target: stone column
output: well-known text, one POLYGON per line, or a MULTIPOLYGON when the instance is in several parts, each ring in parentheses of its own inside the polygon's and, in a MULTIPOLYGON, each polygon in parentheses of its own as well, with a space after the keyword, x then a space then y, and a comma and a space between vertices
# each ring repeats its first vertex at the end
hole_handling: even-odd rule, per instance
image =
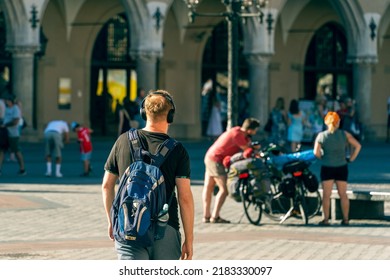
POLYGON ((275 23, 277 20, 278 10, 274 9, 264 9, 264 22, 260 23, 256 18, 248 18, 245 24, 243 24, 244 42, 244 48, 243 52, 247 60, 249 69, 249 81, 250 115, 258 119, 259 119, 262 128, 267 120, 269 112, 270 87, 269 66, 271 58, 274 53, 274 49, 275 23))
POLYGON ((250 109, 249 107, 250 116, 259 119, 262 127, 264 126, 267 121, 269 111, 268 107, 269 103, 269 68, 270 56, 257 54, 257 55, 246 55, 249 69, 249 91, 250 109))
POLYGON ((370 137, 373 135, 373 131, 371 127, 371 110, 372 102, 371 104, 372 86, 372 66, 378 62, 377 46, 378 44, 377 28, 380 24, 380 15, 375 13, 365 13, 364 16, 365 24, 364 24, 351 45, 351 49, 347 61, 353 65, 353 97, 356 101, 356 107, 359 118, 363 125, 363 129, 364 137, 370 137))
POLYGON ((370 132, 369 128, 371 123, 371 102, 372 78, 372 63, 361 61, 355 61, 353 64, 353 87, 354 91, 353 95, 356 102, 356 109, 360 120, 363 124, 364 128, 364 134, 369 137, 370 132))
POLYGON ((156 89, 157 85, 157 63, 159 58, 162 57, 163 51, 163 38, 165 21, 167 16, 169 6, 172 4, 173 0, 164 0, 142 1, 126 0, 126 2, 129 6, 129 10, 127 11, 132 33, 132 38, 129 52, 131 57, 137 61, 137 85, 143 88, 147 91, 156 89))
POLYGON ((137 63, 136 69, 137 75, 137 86, 144 88, 147 92, 150 90, 155 90, 157 86, 157 63, 158 59, 161 55, 158 53, 150 51, 152 52, 132 52, 131 55, 136 59, 137 63))
POLYGON ((17 99, 21 101, 22 105, 22 113, 28 125, 27 129, 26 127, 27 132, 32 131, 33 117, 34 113, 34 70, 34 54, 37 50, 37 48, 33 46, 24 46, 18 47, 16 46, 11 49, 13 62, 12 67, 12 83, 13 93, 16 95, 17 99))

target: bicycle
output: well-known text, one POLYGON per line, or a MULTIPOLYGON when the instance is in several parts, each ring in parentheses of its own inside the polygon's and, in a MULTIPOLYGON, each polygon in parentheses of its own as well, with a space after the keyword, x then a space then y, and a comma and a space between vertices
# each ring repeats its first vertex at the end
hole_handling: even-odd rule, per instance
MULTIPOLYGON (((271 207, 264 206, 280 194, 278 186, 282 174, 271 164, 269 155, 278 150, 277 146, 272 146, 270 145, 258 153, 254 154, 254 157, 257 157, 262 160, 266 170, 263 175, 264 179, 269 185, 269 190, 267 194, 261 196, 261 195, 256 194, 255 187, 252 183, 256 180, 252 170, 248 169, 244 170, 238 175, 239 179, 238 187, 245 214, 251 224, 258 225, 261 220, 263 210, 268 217, 270 212, 267 209, 271 207)), ((283 204, 278 205, 283 208, 283 204)), ((283 212, 286 213, 287 209, 283 212)))
POLYGON ((318 188, 318 181, 315 176, 308 169, 309 165, 306 161, 297 161, 286 163, 283 167, 283 172, 285 175, 278 186, 279 190, 279 194, 273 197, 269 208, 268 209, 268 216, 272 219, 280 222, 280 224, 284 222, 291 217, 302 219, 305 224, 308 224, 309 219, 310 219, 319 213, 322 204, 322 200, 318 188), (282 205, 282 211, 274 210, 282 205), (312 184, 312 186, 308 186, 308 184, 312 184))
MULTIPOLYGON (((244 209, 245 214, 251 224, 257 225, 260 223, 263 212, 271 219, 282 223, 291 217, 301 218, 307 225, 309 219, 313 217, 319 213, 321 206, 321 197, 318 191, 318 181, 314 175, 308 169, 310 163, 300 160, 295 160, 285 163, 281 172, 271 161, 270 153, 278 152, 275 145, 274 145, 259 154, 266 166, 269 173, 269 182, 270 186, 269 191, 266 195, 259 196, 255 193, 255 189, 251 182, 253 182, 253 177, 250 170, 246 170, 239 174, 239 188, 244 209), (308 179, 312 179, 313 188, 309 193, 305 183, 308 179)), ((298 155, 296 153, 288 155, 293 158, 298 155)))

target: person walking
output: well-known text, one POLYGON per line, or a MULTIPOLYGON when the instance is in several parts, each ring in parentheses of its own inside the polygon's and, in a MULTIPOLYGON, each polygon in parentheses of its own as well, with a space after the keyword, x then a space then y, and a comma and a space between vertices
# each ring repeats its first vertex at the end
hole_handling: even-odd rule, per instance
POLYGON ((299 150, 303 136, 303 128, 305 121, 305 116, 303 112, 299 109, 299 104, 297 100, 293 99, 290 103, 287 122, 288 124, 287 136, 287 140, 290 142, 291 148, 291 152, 295 152, 299 150))
POLYGON ((223 165, 223 159, 227 156, 231 156, 242 150, 244 150, 250 146, 251 142, 251 136, 256 134, 260 124, 258 120, 253 118, 246 118, 241 127, 239 126, 234 127, 229 130, 222 133, 207 151, 204 160, 206 170, 203 190, 202 194, 203 206, 203 223, 229 223, 231 222, 220 217, 220 211, 228 195, 227 182, 227 174, 224 166, 223 165), (212 194, 216 184, 219 188, 216 198, 213 211, 211 213, 211 206, 212 194))
MULTIPOLYGON (((167 197, 173 197, 169 209, 169 218, 165 236, 159 240, 155 240, 154 245, 150 247, 141 247, 138 245, 127 245, 115 240, 115 246, 119 259, 132 259, 136 260, 145 259, 192 259, 193 251, 194 202, 190 184, 190 161, 188 152, 179 141, 176 146, 170 153, 162 165, 161 170, 164 176, 166 187, 167 197), (184 233, 184 243, 181 245, 180 225, 178 213, 179 206, 184 233), (173 194, 177 190, 177 198, 173 194)), ((161 90, 151 91, 145 98, 141 106, 141 111, 144 119, 146 119, 146 126, 142 129, 137 130, 142 148, 153 154, 155 154, 162 143, 169 138, 168 131, 169 125, 173 120, 175 111, 175 107, 173 99, 167 91, 161 90)), ((108 224, 108 235, 110 239, 114 241, 113 226, 110 213, 115 194, 115 185, 118 179, 121 178, 126 169, 132 162, 132 158, 127 134, 122 134, 118 138, 113 146, 105 164, 105 171, 102 183, 102 192, 104 208, 106 213, 108 224)))
POLYGON ((322 202, 324 219, 320 223, 320 225, 329 225, 330 205, 330 199, 334 182, 337 188, 340 199, 343 218, 342 225, 349 225, 349 200, 346 191, 347 191, 348 171, 348 164, 354 161, 358 155, 361 149, 361 144, 349 132, 339 129, 340 123, 340 116, 335 112, 328 112, 326 115, 324 120, 327 127, 327 130, 320 132, 316 138, 314 145, 314 153, 317 158, 321 160, 322 164, 320 174, 323 191, 323 198, 322 202), (350 156, 346 158, 346 145, 349 144, 352 148, 350 156))
MULTIPOLYGON (((22 176, 26 175, 25 167, 24 163, 24 159, 19 146, 20 132, 18 125, 21 118, 21 113, 19 107, 15 103, 15 96, 10 93, 6 93, 3 97, 5 101, 6 107, 3 122, 0 127, 7 129, 8 139, 8 143, 10 152, 15 154, 17 161, 19 165, 19 170, 18 175, 22 176)), ((0 149, 0 176, 1 174, 1 170, 4 158, 4 154, 6 151, 6 146, 0 149)))
POLYGON ((49 177, 52 176, 52 156, 56 157, 55 158, 55 176, 59 178, 63 177, 61 171, 62 155, 61 150, 64 144, 64 139, 66 144, 69 143, 69 129, 68 125, 65 121, 61 120, 54 120, 49 122, 44 131, 45 145, 46 170, 45 176, 49 177))
POLYGON ((72 122, 71 127, 72 131, 76 132, 77 134, 77 141, 79 142, 80 146, 81 160, 83 163, 83 172, 80 176, 84 177, 88 177, 90 172, 92 171, 90 160, 91 160, 92 152, 93 148, 91 138, 91 133, 93 133, 93 130, 87 127, 82 126, 78 123, 76 122, 72 122))

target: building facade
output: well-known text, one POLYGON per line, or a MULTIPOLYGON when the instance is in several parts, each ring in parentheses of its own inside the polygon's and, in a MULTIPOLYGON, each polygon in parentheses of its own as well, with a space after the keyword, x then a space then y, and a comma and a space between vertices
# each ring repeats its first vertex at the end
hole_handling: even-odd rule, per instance
MULTIPOLYGON (((116 110, 125 98, 135 99, 138 86, 147 90, 161 88, 173 93, 177 109, 174 122, 169 131, 175 137, 193 139, 202 137, 202 86, 210 78, 214 80, 216 87, 226 88, 226 59, 227 55, 226 24, 224 17, 197 17, 193 23, 189 21, 187 4, 182 0, 0 0, 0 69, 2 74, 1 87, 7 85, 23 104, 23 115, 29 125, 26 129, 25 137, 32 141, 41 139, 44 127, 53 118, 79 122, 92 127, 98 135, 116 136, 117 126, 116 110)), ((240 24, 239 67, 240 99, 247 98, 247 103, 243 105, 247 114, 259 118, 264 125, 270 110, 278 97, 284 97, 287 104, 291 99, 313 100, 321 94, 334 101, 345 95, 356 100, 356 108, 367 138, 380 139, 385 137, 387 121, 387 101, 390 93, 390 0, 299 0, 271 0, 264 12, 265 18, 261 24, 256 18, 250 18, 240 24)), ((202 0, 197 8, 199 12, 219 13, 226 10, 221 0, 202 0)))

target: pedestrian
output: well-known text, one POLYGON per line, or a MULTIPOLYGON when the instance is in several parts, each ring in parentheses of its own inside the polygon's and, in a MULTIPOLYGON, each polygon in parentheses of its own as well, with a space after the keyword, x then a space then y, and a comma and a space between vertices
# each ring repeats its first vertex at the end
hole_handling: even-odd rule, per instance
POLYGON ((118 134, 118 136, 125 132, 127 132, 131 127, 136 128, 140 127, 139 126, 139 122, 135 120, 135 115, 139 114, 139 108, 136 102, 132 101, 131 101, 127 98, 123 101, 123 105, 119 112, 118 134))
POLYGON ((228 156, 231 156, 242 150, 242 151, 251 146, 251 136, 255 135, 260 124, 258 120, 253 118, 246 118, 241 126, 236 126, 221 134, 218 138, 207 151, 204 160, 206 170, 205 175, 204 187, 202 192, 203 206, 203 223, 227 223, 231 222, 220 217, 220 211, 228 195, 227 182, 227 173, 223 164, 223 159, 228 156), (217 185, 219 189, 216 195, 215 204, 211 214, 211 201, 215 185, 217 185))
POLYGON ((340 123, 340 116, 335 112, 328 112, 326 115, 324 120, 328 130, 319 133, 315 141, 314 148, 314 153, 317 158, 321 159, 321 169, 320 174, 323 191, 323 198, 322 203, 324 219, 320 223, 320 225, 329 225, 330 205, 330 199, 334 182, 337 188, 340 199, 343 218, 342 225, 349 225, 349 200, 346 191, 347 191, 348 171, 348 164, 354 161, 358 155, 361 149, 360 143, 349 132, 339 129, 340 123), (350 156, 347 158, 346 151, 346 144, 349 144, 352 148, 350 156))
POLYGON ((284 147, 286 143, 286 139, 287 137, 286 133, 287 127, 287 116, 285 110, 285 105, 284 99, 283 97, 279 97, 276 101, 275 105, 270 114, 271 122, 272 124, 270 128, 270 136, 269 138, 270 142, 278 145, 282 147, 284 147))
MULTIPOLYGON (((154 245, 150 247, 141 247, 137 245, 127 245, 115 240, 115 248, 120 259, 192 259, 193 253, 194 202, 190 184, 190 159, 187 151, 181 143, 178 143, 161 166, 161 170, 164 176, 167 192, 166 197, 173 197, 169 209, 169 218, 165 236, 159 240, 155 240, 154 245), (180 208, 181 220, 184 231, 184 241, 182 245, 180 243, 181 239, 180 234, 180 223, 178 213, 179 206, 180 208), (174 194, 176 188, 178 198, 174 194)), ((142 115, 146 122, 146 126, 142 129, 137 130, 142 148, 153 154, 155 154, 162 143, 169 138, 168 131, 169 126, 173 119, 175 111, 174 101, 169 93, 163 90, 151 91, 145 98, 141 105, 142 115)), ((104 207, 106 212, 108 223, 108 234, 110 239, 114 241, 113 228, 110 212, 115 194, 115 185, 117 181, 123 174, 132 161, 133 157, 130 152, 129 140, 127 134, 122 134, 117 139, 109 155, 104 167, 105 172, 102 184, 102 192, 104 207)))
MULTIPOLYGON (((21 117, 19 119, 18 125, 19 133, 19 137, 21 137, 22 131, 27 125, 23 116, 22 104, 20 100, 15 100, 15 105, 19 107, 21 117)), ((15 153, 11 152, 10 151, 9 158, 6 160, 9 161, 15 162, 17 161, 15 153)))
POLYGON ((91 138, 91 133, 93 133, 93 130, 87 127, 83 126, 76 122, 71 122, 71 130, 77 133, 77 141, 79 142, 80 146, 80 150, 81 156, 80 158, 83 163, 83 172, 80 176, 84 177, 88 177, 90 172, 92 171, 91 165, 90 161, 91 161, 92 152, 93 148, 91 138))
MULTIPOLYGON (((142 107, 141 106, 142 102, 144 99, 146 95, 146 92, 144 88, 140 87, 138 87, 137 92, 137 97, 135 100, 136 104, 137 102, 138 110, 142 107)), ((145 127, 146 124, 145 119, 144 121, 140 115, 141 114, 136 114, 134 119, 137 121, 138 121, 139 125, 138 127, 141 128, 145 127)))
MULTIPOLYGON (((21 113, 19 107, 15 103, 16 96, 8 92, 3 96, 6 106, 3 122, 1 125, 2 128, 6 128, 7 130, 8 143, 10 152, 15 154, 19 167, 18 175, 22 176, 26 175, 25 167, 24 163, 24 159, 19 146, 20 132, 18 125, 21 118, 21 113)), ((2 165, 4 158, 4 154, 8 148, 4 147, 0 149, 0 176, 1 172, 2 165)))
POLYGON ((59 178, 63 177, 61 171, 62 155, 61 150, 64 145, 64 139, 66 144, 69 143, 69 129, 68 125, 65 121, 61 120, 54 120, 49 122, 44 131, 45 145, 46 170, 45 176, 49 177, 52 176, 52 156, 56 157, 55 158, 55 176, 59 178))
POLYGON ((314 141, 317 135, 325 129, 324 121, 323 121, 327 111, 326 103, 327 101, 325 96, 318 94, 314 103, 314 107, 312 112, 309 117, 309 121, 312 131, 313 136, 311 140, 314 141))
POLYGON ((299 109, 299 105, 298 100, 294 99, 290 102, 289 111, 287 117, 287 122, 288 126, 287 133, 287 139, 290 143, 291 147, 291 152, 295 152, 299 150, 301 145, 301 143, 303 136, 303 128, 305 121, 305 115, 303 111, 299 109))
POLYGON ((209 138, 214 141, 216 139, 222 134, 223 130, 222 126, 221 113, 221 104, 216 95, 215 95, 211 98, 213 99, 212 101, 213 105, 212 106, 207 129, 206 133, 209 138))

